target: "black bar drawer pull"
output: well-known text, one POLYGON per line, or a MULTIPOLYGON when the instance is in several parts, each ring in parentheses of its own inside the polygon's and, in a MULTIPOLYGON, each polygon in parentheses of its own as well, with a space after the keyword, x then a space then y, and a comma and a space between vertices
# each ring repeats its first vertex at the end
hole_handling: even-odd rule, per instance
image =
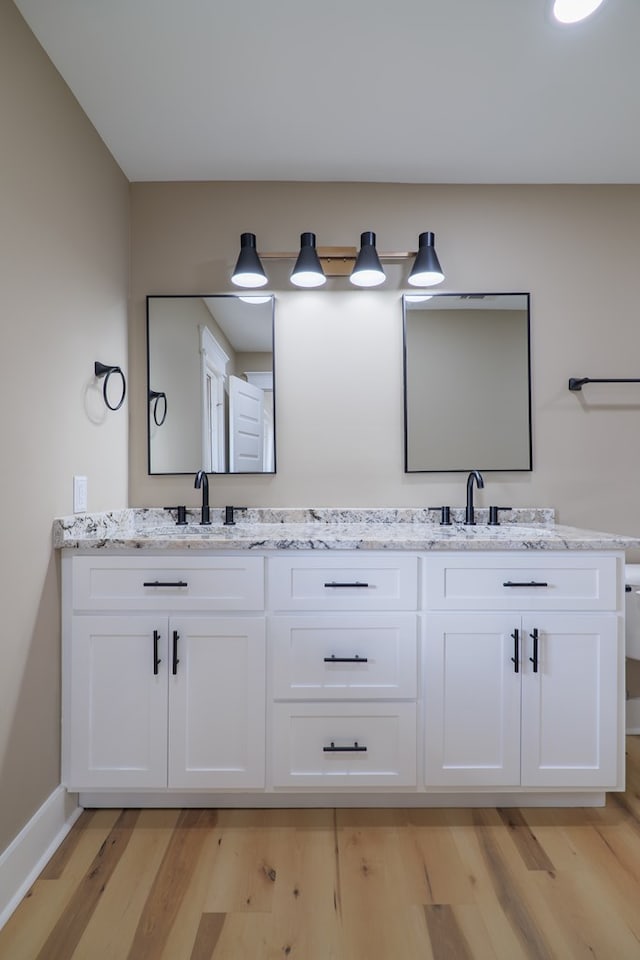
POLYGON ((519 631, 517 627, 511 635, 511 636, 514 641, 514 656, 510 658, 514 664, 514 672, 517 673, 519 672, 519 631))
POLYGON ((324 588, 368 588, 369 584, 366 582, 330 582, 324 583, 324 588))
POLYGON ((160 581, 157 580, 152 582, 143 582, 143 587, 178 587, 183 588, 188 587, 188 583, 184 581, 176 581, 172 582, 160 581))
POLYGON ((503 587, 547 587, 549 583, 545 582, 532 580, 527 582, 515 582, 509 581, 503 582, 503 587))
POLYGON ((529 658, 530 661, 533 665, 533 672, 536 673, 538 672, 539 663, 538 658, 538 645, 539 637, 537 628, 534 628, 530 636, 533 641, 533 656, 529 658))
POLYGON ((368 658, 357 655, 353 657, 336 657, 334 654, 329 657, 325 657, 324 660, 325 663, 368 663, 368 658))
POLYGON ((173 632, 172 665, 172 673, 174 676, 177 675, 177 668, 180 661, 177 655, 178 653, 178 646, 179 634, 175 629, 173 632))
POLYGON ((352 746, 336 746, 333 740, 327 748, 327 746, 323 747, 323 752, 367 752, 367 746, 360 746, 356 740, 352 746))
POLYGON ((153 669, 154 675, 158 675, 159 671, 159 666, 162 661, 158 654, 159 652, 158 648, 160 636, 159 631, 155 630, 153 632, 153 669))

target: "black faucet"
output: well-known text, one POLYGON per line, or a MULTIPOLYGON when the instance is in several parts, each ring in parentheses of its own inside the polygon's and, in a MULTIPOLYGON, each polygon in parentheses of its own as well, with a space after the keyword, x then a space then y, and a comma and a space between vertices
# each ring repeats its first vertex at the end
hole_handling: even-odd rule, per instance
POLYGON ((484 488, 484 481, 480 472, 476 470, 472 470, 469 474, 467 480, 467 494, 465 518, 465 524, 471 525, 475 525, 475 517, 473 499, 473 482, 475 479, 478 490, 484 488))
POLYGON ((202 499, 201 516, 200 525, 210 525, 209 488, 207 472, 199 470, 195 477, 194 487, 198 488, 202 487, 202 499))

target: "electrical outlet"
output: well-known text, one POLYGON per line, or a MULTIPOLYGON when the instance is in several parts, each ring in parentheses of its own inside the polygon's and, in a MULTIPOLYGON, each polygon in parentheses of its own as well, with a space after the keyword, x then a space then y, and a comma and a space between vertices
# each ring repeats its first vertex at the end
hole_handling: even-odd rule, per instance
POLYGON ((79 476, 75 475, 73 479, 73 507, 74 513, 81 513, 87 511, 88 495, 88 482, 86 476, 79 476))

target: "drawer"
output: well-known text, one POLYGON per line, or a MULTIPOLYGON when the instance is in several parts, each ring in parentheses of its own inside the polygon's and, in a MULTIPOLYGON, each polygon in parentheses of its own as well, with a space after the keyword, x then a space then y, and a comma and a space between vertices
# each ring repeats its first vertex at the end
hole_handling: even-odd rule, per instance
POLYGON ((269 607, 278 610, 409 610, 417 608, 417 558, 413 556, 380 556, 376 557, 346 556, 335 553, 318 557, 278 557, 269 559, 268 576, 269 607))
POLYGON ((279 703, 273 705, 273 783, 274 787, 309 786, 361 788, 365 786, 396 787, 416 786, 416 705, 412 703, 386 704, 379 703, 367 704, 287 704, 279 703))
POLYGON ((427 557, 423 563, 424 595, 428 609, 519 610, 615 610, 617 606, 617 559, 613 556, 586 554, 540 555, 470 554, 445 557, 427 557))
POLYGON ((174 557, 153 558, 113 556, 73 557, 72 562, 72 581, 73 605, 75 610, 144 610, 169 609, 173 612, 181 610, 262 610, 264 605, 264 582, 263 559, 259 557, 236 558, 174 557))
POLYGON ((269 625, 272 663, 273 693, 276 699, 411 699, 417 696, 417 615, 412 613, 381 613, 373 615, 355 613, 271 617, 269 625))

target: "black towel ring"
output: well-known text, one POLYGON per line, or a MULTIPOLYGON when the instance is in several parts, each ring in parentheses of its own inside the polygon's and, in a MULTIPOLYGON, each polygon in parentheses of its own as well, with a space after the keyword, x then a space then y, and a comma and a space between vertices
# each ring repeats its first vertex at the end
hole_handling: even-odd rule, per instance
POLYGON ((103 386, 103 395, 106 406, 109 410, 116 411, 123 405, 126 393, 126 383, 124 374, 119 366, 109 365, 105 365, 97 361, 94 364, 94 373, 97 378, 105 378, 103 386), (114 373, 119 374, 122 380, 122 393, 119 401, 116 405, 112 405, 109 401, 107 392, 109 377, 114 373))
POLYGON ((153 418, 156 425, 161 426, 165 421, 167 413, 167 398, 165 392, 159 391, 149 390, 149 401, 154 401, 153 410, 153 418), (158 416, 158 406, 160 399, 164 402, 162 416, 159 420, 158 416))

